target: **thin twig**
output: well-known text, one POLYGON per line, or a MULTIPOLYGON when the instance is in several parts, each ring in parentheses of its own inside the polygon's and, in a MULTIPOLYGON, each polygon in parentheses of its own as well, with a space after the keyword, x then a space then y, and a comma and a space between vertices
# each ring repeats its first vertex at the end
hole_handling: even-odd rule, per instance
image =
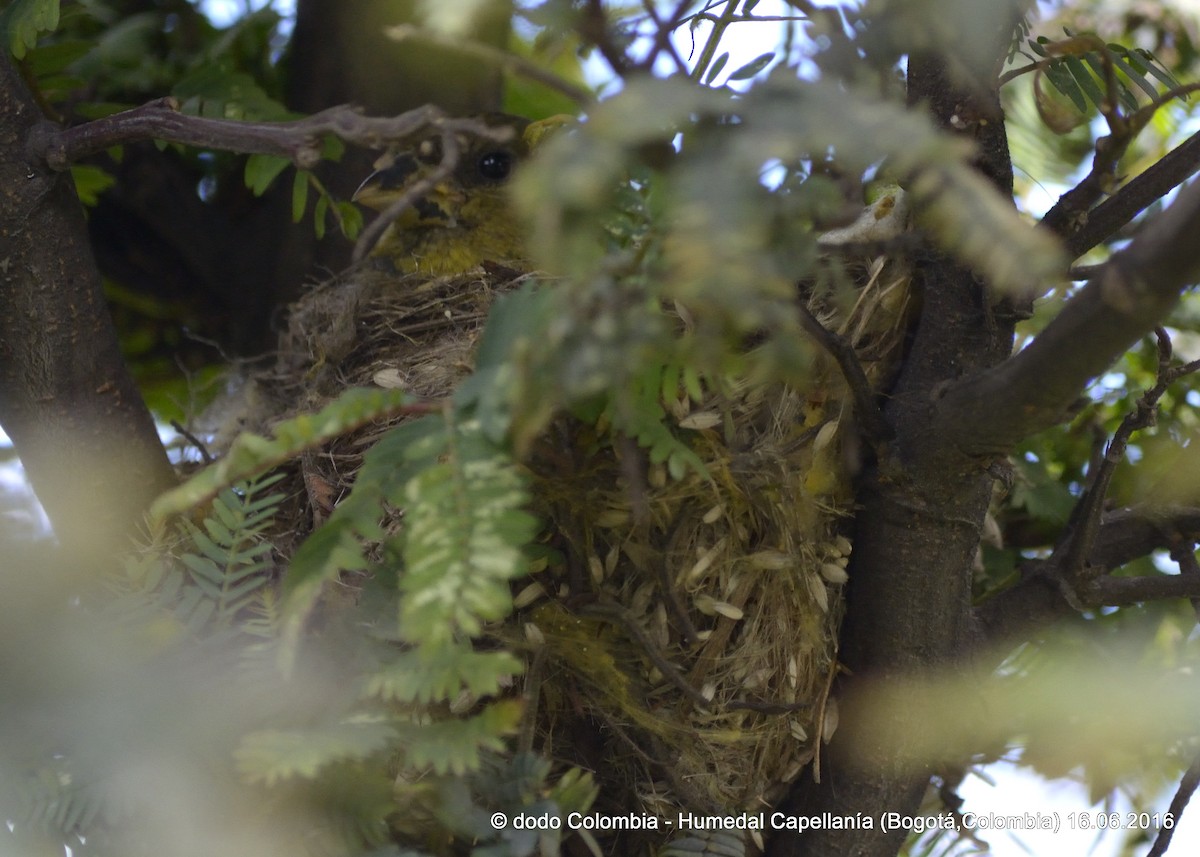
POLYGON ((617 77, 625 78, 631 70, 631 61, 627 54, 615 43, 609 30, 608 20, 600 0, 585 0, 578 19, 577 32, 584 43, 593 45, 607 62, 617 77))
POLYGON ((1166 330, 1160 326, 1155 328, 1158 365, 1156 383, 1140 397, 1133 412, 1126 415, 1108 444, 1099 467, 1090 474, 1088 486, 1073 510, 1062 541, 1055 547, 1052 559, 1069 585, 1097 577, 1104 572, 1104 568, 1088 566, 1087 558, 1096 543, 1109 487, 1117 467, 1124 458, 1130 440, 1135 432, 1153 425, 1156 419, 1158 403, 1171 384, 1200 367, 1198 361, 1174 367, 1170 365, 1173 351, 1171 341, 1166 330))
POLYGON ((460 147, 455 134, 442 134, 443 157, 441 161, 431 173, 416 182, 403 193, 400 198, 390 205, 363 231, 356 242, 351 260, 356 263, 364 259, 386 231, 398 218, 401 214, 430 192, 440 182, 451 174, 457 165, 460 153, 460 147))
POLYGON ((806 305, 802 302, 797 302, 802 327, 837 363, 850 389, 854 403, 855 413, 858 418, 865 436, 872 445, 877 445, 891 439, 893 433, 875 400, 875 394, 853 347, 848 341, 825 328, 806 305))
POLYGON ((678 689, 697 707, 703 710, 711 710, 713 703, 688 683, 677 666, 663 655, 649 635, 626 609, 614 602, 603 600, 585 607, 580 611, 585 615, 591 615, 617 624, 636 642, 641 646, 646 656, 665 678, 669 682, 678 689))
POLYGON ((214 459, 204 443, 198 437, 188 430, 178 420, 171 420, 170 424, 173 429, 196 448, 201 457, 202 463, 206 465, 213 463, 214 459))
POLYGON ((1182 777, 1179 786, 1171 802, 1167 812, 1172 818, 1173 823, 1160 829, 1151 850, 1147 853, 1147 857, 1163 857, 1166 853, 1172 838, 1175 829, 1179 826, 1183 812, 1195 791, 1200 784, 1200 756, 1196 756, 1182 777))
POLYGON ((654 7, 653 0, 642 0, 642 5, 656 29, 653 46, 639 65, 646 71, 652 70, 658 56, 665 51, 672 60, 680 74, 687 75, 690 71, 686 63, 679 54, 671 40, 671 35, 676 26, 676 22, 691 0, 682 0, 665 20, 659 17, 654 7))

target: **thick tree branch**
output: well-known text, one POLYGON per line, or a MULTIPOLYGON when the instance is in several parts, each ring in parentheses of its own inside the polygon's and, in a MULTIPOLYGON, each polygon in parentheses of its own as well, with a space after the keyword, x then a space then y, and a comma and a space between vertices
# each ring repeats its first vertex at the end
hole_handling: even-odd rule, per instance
POLYGON ((1193 239, 1200 227, 1200 185, 1194 184, 1182 191, 1176 201, 1150 224, 1128 248, 1114 256, 1027 348, 993 369, 950 388, 936 405, 933 429, 948 441, 969 454, 988 456, 1003 455, 1022 439, 1062 420, 1072 402, 1130 346, 1149 331, 1176 305, 1182 291, 1200 276, 1200 255, 1193 239))
POLYGON ((1073 188, 1064 194, 1043 218, 1041 225, 1066 239, 1073 238, 1089 221, 1089 211, 1101 197, 1110 192, 1116 181, 1116 169, 1129 146, 1162 106, 1177 97, 1185 96, 1197 88, 1197 84, 1185 85, 1162 94, 1150 103, 1127 116, 1121 113, 1112 59, 1102 41, 1093 36, 1078 36, 1067 41, 1072 42, 1082 41, 1092 47, 1102 60, 1105 73, 1106 96, 1100 108, 1108 124, 1111 134, 1097 140, 1092 168, 1087 176, 1073 188))
MULTIPOLYGON (((1200 508, 1183 506, 1156 506, 1120 509, 1103 515, 1096 540, 1087 556, 1087 565, 1104 574, 1158 550, 1174 550, 1200 541, 1200 508)), ((1065 595, 1060 574, 1044 560, 1028 564, 1020 583, 988 600, 976 612, 978 626, 986 642, 1005 643, 1027 638, 1031 633, 1077 611, 1065 595)), ((1191 583, 1153 584, 1144 600, 1166 597, 1189 597, 1200 589, 1200 584, 1191 578, 1191 583)), ((1099 599, 1091 605, 1107 604, 1104 598, 1123 598, 1133 592, 1133 585, 1122 584, 1114 588, 1094 590, 1099 599)), ((1090 594, 1080 593, 1079 598, 1090 599, 1090 594)), ((1133 581, 1159 578, 1126 578, 1133 581)))
POLYGON ((1079 590, 1079 595, 1086 607, 1119 607, 1142 602, 1170 598, 1194 599, 1200 596, 1200 581, 1190 575, 1163 575, 1165 576, 1106 577, 1095 580, 1079 590))
POLYGON ((116 114, 66 129, 45 122, 29 135, 29 154, 43 159, 54 169, 64 169, 80 159, 120 144, 153 139, 197 147, 236 152, 275 155, 291 159, 299 168, 311 168, 319 162, 322 138, 330 135, 371 149, 403 141, 434 130, 447 134, 462 131, 485 135, 501 135, 508 132, 473 119, 447 119, 440 109, 427 105, 393 117, 367 117, 351 106, 337 106, 292 122, 247 122, 182 115, 174 98, 165 98, 116 114))

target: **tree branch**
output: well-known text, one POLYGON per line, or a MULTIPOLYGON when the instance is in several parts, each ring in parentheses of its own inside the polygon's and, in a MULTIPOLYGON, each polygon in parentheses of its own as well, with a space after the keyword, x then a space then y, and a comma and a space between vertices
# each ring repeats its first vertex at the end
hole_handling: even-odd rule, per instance
POLYGON ((1173 204, 1147 226, 1141 235, 1125 250, 1115 255, 1028 347, 995 368, 950 388, 935 406, 934 430, 966 453, 983 456, 1003 455, 1023 438, 1059 422, 1089 382, 1104 371, 1139 338, 1154 327, 1176 304, 1182 291, 1200 275, 1200 254, 1196 250, 1194 236, 1200 228, 1200 184, 1185 188, 1173 204))
POLYGON ((1200 171, 1200 132, 1197 132, 1159 160, 1131 180, 1112 196, 1087 213, 1086 219, 1073 231, 1065 235, 1064 243, 1071 258, 1076 258, 1115 234, 1148 206, 1200 171))
POLYGON ((1087 607, 1100 607, 1104 606, 1119 607, 1141 602, 1171 598, 1185 598, 1190 600, 1200 597, 1200 582, 1192 575, 1178 575, 1123 577, 1104 577, 1091 582, 1080 589, 1078 594, 1087 607))
POLYGON ((1103 455, 1090 471, 1087 487, 1073 510, 1063 535, 1056 545, 1050 560, 1067 586, 1075 587, 1087 580, 1098 576, 1106 569, 1090 564, 1086 559, 1096 541, 1110 484, 1118 466, 1124 459, 1128 444, 1135 432, 1153 425, 1157 417, 1158 402, 1176 380, 1199 369, 1200 363, 1195 362, 1174 366, 1170 365, 1173 352, 1172 343, 1165 329, 1158 327, 1154 330, 1157 341, 1157 374, 1155 384, 1138 399, 1134 411, 1126 415, 1108 443, 1103 455))
MULTIPOLYGON (((1107 573, 1160 549, 1175 551, 1182 546, 1200 541, 1200 508, 1181 506, 1155 506, 1121 509, 1104 515, 1094 544, 1087 556, 1087 565, 1107 573)), ((986 642, 996 643, 1025 639, 1037 629, 1078 611, 1064 593, 1060 574, 1046 560, 1027 563, 1020 582, 987 601, 976 612, 976 620, 986 642)), ((1175 583, 1165 586, 1166 592, 1151 587, 1142 600, 1166 597, 1190 597, 1188 592, 1176 592, 1173 588, 1200 592, 1200 583, 1191 578, 1191 584, 1175 583)), ((1097 597, 1124 597, 1134 590, 1117 588, 1096 591, 1097 597)), ((1086 590, 1079 597, 1092 601, 1086 590)), ((1100 599, 1093 606, 1109 603, 1100 599)), ((1136 581, 1148 578, 1127 578, 1136 581)))
POLYGON ((153 139, 197 147, 245 153, 269 154, 289 158, 297 167, 309 169, 319 163, 322 138, 329 135, 369 148, 381 148, 433 130, 446 134, 465 132, 495 136, 504 131, 475 119, 447 119, 441 110, 428 105, 391 117, 367 117, 348 105, 330 108, 303 119, 287 122, 248 122, 191 116, 178 113, 179 105, 173 98, 163 98, 132 109, 66 129, 45 122, 29 134, 29 152, 59 171, 74 162, 120 144, 153 139))
POLYGON ((1174 833, 1180 822, 1183 812, 1200 783, 1200 756, 1197 756, 1192 762, 1181 778, 1179 786, 1168 808, 1168 812, 1172 817, 1174 823, 1169 827, 1163 827, 1159 832, 1150 851, 1145 857, 1162 857, 1166 854, 1174 833))

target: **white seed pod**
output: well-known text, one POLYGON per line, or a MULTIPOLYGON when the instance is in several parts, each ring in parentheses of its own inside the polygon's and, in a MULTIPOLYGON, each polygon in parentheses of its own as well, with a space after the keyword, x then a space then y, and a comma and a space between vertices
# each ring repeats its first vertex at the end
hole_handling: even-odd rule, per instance
POLYGON ((719 504, 714 506, 706 512, 702 518, 702 522, 707 525, 713 524, 723 516, 724 512, 723 506, 719 504))
POLYGON ((532 582, 517 593, 513 600, 514 608, 521 609, 529 606, 545 596, 545 591, 541 584, 537 582, 532 582))
POLYGON ((629 601, 629 612, 635 616, 642 616, 649 610, 654 594, 656 586, 653 582, 647 581, 635 590, 629 601))
POLYGON ((700 430, 711 429, 720 425, 722 421, 721 415, 717 413, 709 411, 694 412, 679 420, 679 426, 685 429, 700 430))
POLYGON ((813 449, 814 453, 819 452, 829 445, 836 435, 839 427, 839 420, 833 420, 822 425, 818 431, 813 443, 813 449))
POLYGON ((402 390, 407 388, 407 382, 402 372, 396 367, 379 370, 372 377, 373 383, 377 386, 386 389, 393 389, 402 390))
POLYGON ((597 584, 601 584, 605 577, 603 564, 598 556, 592 555, 588 557, 589 574, 593 583, 597 584))
POLYGON ((822 739, 824 743, 829 743, 836 731, 839 721, 839 708, 836 698, 830 697, 826 702, 823 720, 821 729, 822 739))
POLYGON ((723 538, 717 541, 713 546, 706 550, 700 552, 698 560, 688 571, 685 576, 685 583, 692 584, 699 580, 709 569, 719 553, 723 548, 726 540, 723 538))
POLYGON ((603 528, 615 528, 624 526, 628 523, 630 516, 629 510, 620 508, 610 508, 599 513, 596 518, 596 525, 603 528))
POLYGON ((832 584, 839 585, 845 583, 848 579, 848 574, 844 567, 836 563, 828 562, 822 565, 821 570, 821 576, 827 581, 832 584))
POLYGON ((801 742, 807 741, 808 735, 807 731, 799 721, 793 719, 789 721, 789 730, 794 738, 801 742))
POLYGON ((606 577, 611 577, 617 566, 619 558, 619 547, 613 546, 608 552, 605 557, 604 564, 604 569, 606 577))
POLYGON ((713 601, 713 610, 720 615, 738 622, 744 618, 744 611, 734 605, 724 601, 713 601))
POLYGON ((789 567, 793 562, 789 555, 779 551, 766 550, 753 553, 746 558, 749 565, 753 568, 768 570, 780 570, 789 567))
POLYGON ((666 609, 664 605, 660 603, 656 606, 652 616, 650 632, 652 638, 658 647, 665 650, 670 644, 670 629, 666 609))
POLYGON ((812 596, 821 610, 827 613, 829 609, 828 595, 826 590, 824 581, 818 576, 814 575, 807 575, 806 580, 807 586, 812 596))
POLYGON ((852 543, 845 535, 837 535, 833 543, 838 553, 845 558, 851 555, 853 547, 852 543))
POLYGON ((532 622, 528 622, 523 625, 524 636, 528 642, 536 646, 540 646, 545 644, 545 638, 539 627, 532 622))

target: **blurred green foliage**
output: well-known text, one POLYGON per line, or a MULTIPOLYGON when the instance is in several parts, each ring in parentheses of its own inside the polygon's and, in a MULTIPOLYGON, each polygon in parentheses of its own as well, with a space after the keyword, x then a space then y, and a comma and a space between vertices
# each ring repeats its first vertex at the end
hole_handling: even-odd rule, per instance
MULTIPOLYGON (((280 426, 273 438, 246 438, 220 463, 162 502, 151 539, 99 588, 78 568, 22 575, 42 562, 36 546, 12 561, 0 625, 0 773, 1 841, 22 853, 126 854, 267 853, 519 855, 557 853, 565 833, 492 830, 486 814, 585 812, 597 797, 593 777, 513 750, 523 709, 507 690, 521 670, 520 643, 491 632, 512 610, 511 586, 544 561, 520 456, 556 413, 571 413, 637 442, 670 477, 703 468, 666 404, 747 383, 786 383, 802 378, 813 357, 791 303, 797 281, 817 281, 821 234, 859 211, 863 186, 885 166, 914 200, 916 226, 1003 292, 1037 288, 1045 300, 1021 334, 1032 337, 1069 294, 1058 249, 970 169, 971 147, 904 105, 894 63, 904 51, 967 27, 957 16, 933 26, 914 4, 894 3, 878 20, 856 18, 863 74, 846 77, 827 22, 816 22, 804 69, 768 34, 741 60, 722 42, 732 21, 771 33, 750 3, 727 2, 679 24, 700 46, 687 74, 629 76, 620 91, 589 107, 583 125, 546 143, 514 187, 536 262, 565 287, 528 286, 496 302, 472 375, 445 407, 395 428, 368 452, 353 491, 291 557, 276 556, 265 534, 285 502, 259 474, 330 437, 410 404, 398 394, 351 392, 322 411, 280 426), (370 572, 353 611, 321 600, 349 572, 370 572), (404 508, 403 525, 383 526, 396 508, 404 508)), ((47 104, 90 118, 169 93, 196 116, 283 120, 280 15, 269 6, 218 29, 193 7, 120 16, 110 3, 15 0, 0 16, 8 45, 47 104)), ((1064 754, 1052 725, 1066 695, 1118 674, 1104 666, 1115 651, 1167 677, 1183 675, 1197 663, 1192 606, 1172 602, 1088 614, 1056 640, 1032 642, 1004 666, 1012 682, 1033 686, 1028 717, 994 733, 995 749, 1051 776, 1082 775, 1097 799, 1123 786, 1147 804, 1192 748, 1174 732, 1153 733, 1137 752, 1100 729, 1098 743, 1064 754), (1072 661, 1076 682, 1064 674, 1062 652, 1098 653, 1101 669, 1072 661)), ((1073 421, 1029 440, 1014 462, 1013 486, 994 505, 1001 542, 983 550, 975 590, 982 600, 1012 582, 1019 564, 1049 551, 1096 464, 1098 450, 1157 377, 1153 344, 1134 349, 1091 389, 1073 421)), ((1048 128, 1030 75, 1017 76, 1003 91, 1021 189, 1066 183, 1088 166, 1097 135, 1097 57, 1080 54, 1047 69, 1042 85, 1059 93, 1081 120, 1061 135, 1048 128)), ((1200 478, 1180 478, 1194 455, 1196 386, 1184 378, 1163 397, 1158 424, 1137 434, 1113 481, 1113 503, 1191 502, 1200 478)), ((1164 14, 1104 33, 1120 63, 1120 99, 1128 109, 1195 75, 1194 31, 1185 19, 1164 14)), ((523 9, 513 52, 575 83, 585 45, 573 3, 552 0, 523 9)), ((233 174, 257 195, 290 169, 283 160, 180 151, 218 183, 233 174)), ((357 210, 330 196, 312 173, 294 175, 292 215, 302 220, 313 193, 314 234, 322 235, 330 215, 349 238, 359 230, 357 210)), ((1121 163, 1130 175, 1157 159, 1193 118, 1191 101, 1169 102, 1121 163)), ((518 75, 508 82, 507 109, 537 117, 573 108, 563 95, 518 75)), ((646 51, 647 12, 613 6, 610 50, 646 51)), ((1184 302, 1167 324, 1183 360, 1200 356, 1195 302, 1184 302)), ((73 172, 84 204, 92 205, 112 178, 92 165, 73 172)), ((1096 25, 1082 3, 1042 30, 1096 25)), ((1167 559, 1141 559, 1128 573, 1175 573, 1167 559)), ((1037 36, 1015 44, 1047 60, 1037 36)), ((1142 689, 1169 702, 1180 686, 1142 689)))

